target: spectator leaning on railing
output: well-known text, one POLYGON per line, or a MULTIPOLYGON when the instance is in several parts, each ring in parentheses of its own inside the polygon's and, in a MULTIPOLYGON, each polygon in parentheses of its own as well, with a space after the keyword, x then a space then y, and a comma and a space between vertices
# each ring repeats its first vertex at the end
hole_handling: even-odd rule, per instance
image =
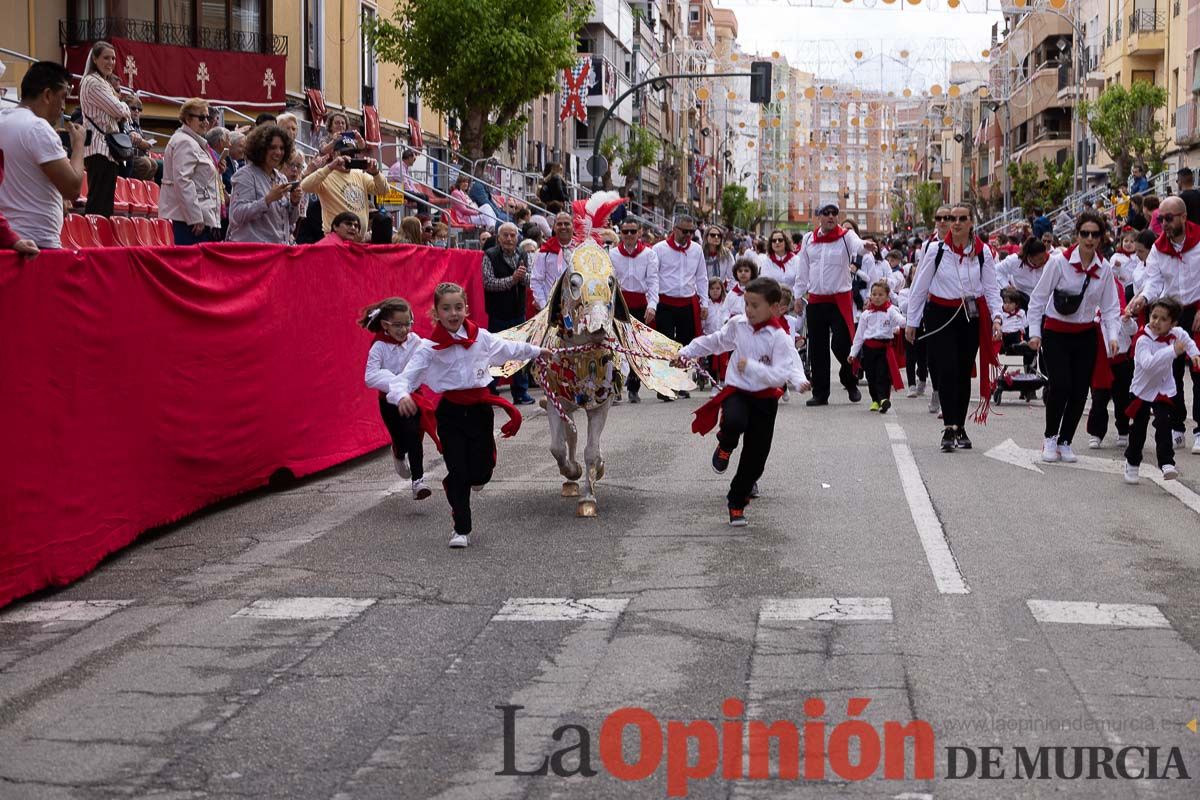
POLYGON ((172 136, 164 152, 163 166, 164 176, 159 202, 159 217, 173 221, 175 244, 186 245, 212 241, 214 229, 220 231, 220 178, 204 137, 211 124, 208 102, 200 98, 193 98, 185 102, 180 111, 181 125, 172 136))
POLYGON ((20 238, 34 242, 40 249, 60 249, 64 200, 73 201, 79 194, 84 174, 84 128, 68 121, 64 122, 70 138, 70 157, 52 125, 61 120, 71 77, 65 67, 53 62, 37 62, 30 67, 21 81, 21 101, 19 106, 0 111, 0 152, 5 153, 7 176, 0 188, 0 211, 20 238))
POLYGON ((79 88, 80 108, 85 128, 92 131, 91 142, 85 146, 85 163, 88 181, 86 213, 109 216, 113 214, 117 180, 125 161, 117 161, 110 152, 105 134, 119 132, 131 115, 129 107, 121 101, 109 81, 117 61, 115 48, 107 42, 99 41, 92 46, 79 88))
POLYGON ((254 128, 247 137, 245 152, 248 163, 233 176, 233 186, 229 207, 229 226, 227 239, 231 241, 288 244, 294 227, 299 218, 302 193, 297 183, 290 183, 280 168, 293 156, 293 143, 290 136, 278 125, 268 123, 254 128))

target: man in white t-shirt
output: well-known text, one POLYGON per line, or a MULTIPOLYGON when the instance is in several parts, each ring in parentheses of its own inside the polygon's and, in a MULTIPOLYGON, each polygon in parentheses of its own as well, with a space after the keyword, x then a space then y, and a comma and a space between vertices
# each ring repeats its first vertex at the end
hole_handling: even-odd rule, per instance
POLYGON ((41 249, 60 249, 64 199, 71 202, 78 196, 84 175, 83 156, 85 137, 84 127, 68 122, 63 122, 70 135, 71 153, 69 157, 52 125, 61 119, 69 87, 70 75, 64 67, 53 62, 36 62, 21 80, 21 105, 0 111, 0 149, 5 153, 5 180, 0 186, 0 211, 20 238, 32 240, 41 249))

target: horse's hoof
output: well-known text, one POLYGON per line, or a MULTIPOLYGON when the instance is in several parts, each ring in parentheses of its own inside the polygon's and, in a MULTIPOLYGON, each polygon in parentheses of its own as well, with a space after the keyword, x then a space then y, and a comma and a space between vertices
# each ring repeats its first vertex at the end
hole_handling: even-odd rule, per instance
POLYGON ((564 482, 562 486, 561 495, 563 497, 578 497, 580 493, 578 483, 572 481, 570 482, 564 482))
POLYGON ((583 466, 574 463, 573 467, 563 471, 563 477, 570 481, 576 481, 583 477, 583 466))
POLYGON ((542 410, 546 410, 548 407, 547 399, 545 397, 538 399, 538 405, 542 410))
POLYGON ((592 518, 598 516, 598 510, 597 503, 593 500, 583 500, 578 503, 575 516, 583 518, 592 518))

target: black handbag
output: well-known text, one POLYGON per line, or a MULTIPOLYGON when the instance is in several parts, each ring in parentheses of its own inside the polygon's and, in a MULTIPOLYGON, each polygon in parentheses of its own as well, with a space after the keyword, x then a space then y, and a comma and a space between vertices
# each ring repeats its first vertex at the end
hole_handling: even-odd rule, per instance
POLYGON ((1073 294, 1064 290, 1059 289, 1055 289, 1053 293, 1053 302, 1055 310, 1060 314, 1064 316, 1070 316, 1076 313, 1081 305, 1088 286, 1091 280, 1091 275, 1087 275, 1078 294, 1073 294))
POLYGON ((82 115, 84 120, 103 135, 111 158, 115 161, 124 162, 134 157, 137 151, 131 137, 124 129, 124 123, 121 130, 111 133, 105 132, 85 115, 82 115))

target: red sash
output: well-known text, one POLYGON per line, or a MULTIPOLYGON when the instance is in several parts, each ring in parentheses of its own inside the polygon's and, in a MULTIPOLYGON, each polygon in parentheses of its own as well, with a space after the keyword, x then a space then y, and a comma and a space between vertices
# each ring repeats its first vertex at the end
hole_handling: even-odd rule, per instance
POLYGON ((851 292, 847 291, 834 294, 819 294, 809 293, 808 304, 832 303, 837 306, 845 322, 850 339, 853 340, 855 333, 855 326, 853 320, 853 302, 851 292))
MULTIPOLYGON (((1131 419, 1135 418, 1146 401, 1139 397, 1134 396, 1128 404, 1125 412, 1127 417, 1131 419)), ((1173 398, 1159 393, 1153 402, 1156 403, 1164 403, 1173 407, 1174 403, 1173 398)))
POLYGON ((716 427, 723 402, 735 393, 740 392, 759 399, 779 399, 783 394, 783 389, 775 387, 755 392, 750 391, 727 385, 716 395, 694 412, 694 419, 691 427, 692 431, 703 436, 716 427))
POLYGON ((902 380, 898 362, 896 356, 893 338, 887 340, 879 339, 865 339, 864 344, 868 349, 885 351, 888 366, 892 381, 893 390, 900 390, 904 388, 904 384, 902 380))
MULTIPOLYGON (((980 386, 981 396, 986 400, 990 399, 993 386, 992 369, 999 370, 998 353, 1000 344, 992 340, 992 317, 985 298, 981 296, 975 299, 978 311, 979 362, 977 373, 980 377, 980 386)), ((949 299, 930 294, 929 301, 935 305, 948 308, 960 308, 964 302, 961 298, 949 299)), ((979 416, 982 421, 986 422, 986 410, 979 416)))
POLYGON ((643 292, 638 292, 623 290, 621 291, 627 305, 631 311, 644 311, 648 306, 647 295, 643 292))
MULTIPOLYGON (((666 295, 659 295, 659 302, 660 305, 676 308, 682 308, 691 307, 692 311, 694 326, 694 331, 697 336, 702 335, 702 327, 700 314, 701 308, 700 299, 698 295, 683 298, 666 295)), ((659 318, 656 315, 656 326, 659 318)))
POLYGON ((1094 329, 1096 334, 1096 356, 1091 379, 1091 389, 1111 389, 1113 378, 1108 357, 1108 351, 1101 326, 1094 322, 1084 323, 1070 323, 1048 316, 1044 318, 1043 326, 1044 330, 1062 333, 1083 333, 1094 329))
POLYGON ((487 405, 499 407, 504 410, 509 420, 501 428, 502 438, 510 438, 519 431, 522 421, 522 416, 515 406, 503 396, 493 395, 487 387, 468 389, 449 390, 441 394, 434 393, 426 386, 422 386, 411 395, 420 412, 422 430, 429 435, 440 453, 443 448, 437 434, 436 410, 441 400, 464 406, 479 405, 487 405))

